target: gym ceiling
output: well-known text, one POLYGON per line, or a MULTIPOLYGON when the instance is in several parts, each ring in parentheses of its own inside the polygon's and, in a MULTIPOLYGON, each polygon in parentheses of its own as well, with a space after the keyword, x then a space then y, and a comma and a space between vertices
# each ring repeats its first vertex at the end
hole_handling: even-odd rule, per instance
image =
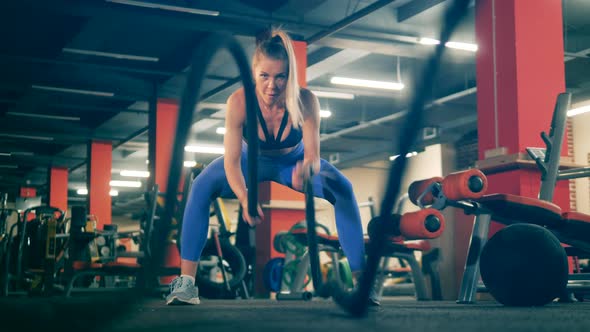
MULTIPOLYGON (((206 0, 160 1, 142 0, 22 0, 1 2, 0 12, 0 192, 9 192, 13 198, 20 186, 37 187, 40 196, 47 190, 47 168, 53 166, 70 168, 69 197, 71 201, 86 199, 75 194, 76 189, 86 186, 87 141, 92 140, 112 141, 113 147, 112 179, 121 180, 120 170, 147 170, 149 103, 157 98, 178 100, 182 94, 191 53, 209 31, 226 32, 237 37, 249 55, 253 53, 254 35, 261 29, 272 25, 280 26, 297 38, 308 42, 308 87, 314 91, 347 93, 350 99, 320 98, 321 109, 331 111, 331 117, 321 120, 321 157, 334 161, 339 168, 365 165, 374 161, 384 161, 395 152, 393 148, 411 96, 413 83, 433 46, 420 43, 420 38, 436 38, 446 0, 206 0), (405 83, 405 89, 398 91, 350 87, 330 83, 334 76, 405 83)), ((475 52, 449 48, 433 92, 434 100, 427 111, 425 138, 420 139, 414 150, 436 143, 453 143, 476 130, 476 83, 475 52)), ((567 90, 573 93, 573 103, 590 99, 590 0, 564 0, 564 54, 567 90)), ((210 67, 204 84, 202 104, 196 109, 190 144, 221 145, 223 137, 215 131, 223 125, 226 99, 239 85, 235 83, 239 72, 226 53, 220 52, 210 67)), ((469 16, 451 39, 458 42, 476 43, 474 29, 474 7, 472 3, 469 16)), ((145 188, 120 189, 115 203, 121 205, 138 198, 145 188)), ((184 159, 207 163, 218 156, 188 153, 184 159)))

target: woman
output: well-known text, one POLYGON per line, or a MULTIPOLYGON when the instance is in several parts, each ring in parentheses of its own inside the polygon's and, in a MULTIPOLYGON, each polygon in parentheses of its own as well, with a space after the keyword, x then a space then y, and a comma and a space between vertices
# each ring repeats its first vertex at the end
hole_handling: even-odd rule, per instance
MULTIPOLYGON (((298 86, 295 58, 290 39, 284 31, 274 30, 258 40, 252 64, 257 102, 258 131, 260 152, 258 163, 258 177, 260 181, 274 181, 300 191, 304 180, 313 173, 314 195, 327 200, 334 205, 337 230, 343 250, 347 257, 353 272, 361 271, 364 264, 364 247, 360 215, 351 184, 338 170, 320 157, 319 146, 319 104, 317 98, 308 90, 298 86)), ((258 217, 253 217, 248 213, 247 190, 245 181, 247 150, 245 139, 246 119, 245 95, 243 89, 239 89, 230 96, 227 102, 226 131, 224 139, 225 155, 215 160, 194 180, 184 213, 181 244, 181 275, 170 284, 171 292, 167 299, 168 304, 182 303, 199 304, 198 291, 194 284, 199 259, 205 244, 208 232, 210 202, 217 197, 230 196, 233 191, 243 209, 243 219, 251 226, 258 225, 263 217, 262 209, 258 205, 258 217)))

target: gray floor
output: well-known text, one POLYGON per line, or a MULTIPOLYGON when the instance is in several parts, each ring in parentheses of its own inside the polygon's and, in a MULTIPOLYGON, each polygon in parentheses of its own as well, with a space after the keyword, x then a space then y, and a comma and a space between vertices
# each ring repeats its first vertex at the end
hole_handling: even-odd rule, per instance
POLYGON ((80 332, 99 331, 246 331, 321 331, 326 332, 339 331, 406 331, 410 332, 427 331, 453 332, 458 331, 486 332, 491 331, 590 331, 590 303, 586 302, 569 304, 553 303, 544 307, 532 308, 509 308, 501 306, 492 301, 482 302, 472 305, 459 305, 452 302, 421 302, 387 297, 379 308, 371 309, 367 316, 359 319, 350 317, 330 300, 315 299, 310 302, 279 302, 271 300, 202 300, 202 304, 195 306, 165 306, 162 300, 154 298, 134 299, 124 294, 112 295, 99 295, 69 298, 0 298, 0 320, 3 326, 2 331, 76 331, 80 332), (6 325, 12 329, 3 329, 6 325))

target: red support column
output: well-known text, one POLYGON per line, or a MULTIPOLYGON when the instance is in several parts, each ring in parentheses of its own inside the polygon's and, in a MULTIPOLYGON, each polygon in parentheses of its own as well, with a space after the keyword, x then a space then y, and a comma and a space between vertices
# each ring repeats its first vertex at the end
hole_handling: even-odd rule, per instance
MULTIPOLYGON (((156 116, 155 127, 148 130, 155 132, 155 183, 159 185, 159 191, 162 193, 167 190, 169 170, 172 154, 172 148, 175 138, 179 107, 177 102, 173 100, 158 100, 156 108, 156 116)), ((170 241, 164 256, 164 266, 171 267, 176 267, 180 266, 180 256, 176 244, 170 241)), ((169 283, 174 277, 164 277, 160 279, 162 283, 169 283)), ((164 201, 162 197, 159 197, 158 204, 164 207, 164 201)), ((169 238, 176 236, 174 225, 169 238)))
POLYGON ((102 230, 105 224, 111 224, 112 216, 110 189, 112 162, 112 144, 109 142, 103 142, 91 141, 88 148, 89 158, 87 181, 88 195, 88 208, 89 214, 94 215, 97 220, 97 229, 102 230))
MULTIPOLYGON (((264 182, 259 185, 260 198, 259 199, 260 203, 271 207, 263 209, 265 217, 263 222, 256 227, 256 238, 255 295, 259 297, 267 297, 270 291, 264 286, 263 279, 263 270, 265 265, 271 258, 284 256, 273 249, 273 241, 275 234, 283 230, 287 230, 296 223, 305 219, 305 212, 303 208, 304 195, 280 184, 269 182, 264 182), (292 206, 297 204, 300 201, 300 208, 293 208, 292 206)), ((293 46, 297 63, 298 84, 303 87, 307 86, 306 80, 307 58, 307 43, 300 41, 293 41, 293 46)))
POLYGON ((166 190, 172 153, 171 145, 173 145, 176 132, 176 127, 178 116, 178 104, 176 101, 168 100, 159 100, 157 104, 156 126, 155 130, 156 134, 155 175, 155 183, 159 185, 159 190, 162 192, 166 190))
POLYGON ((68 205, 68 169, 60 167, 51 167, 49 170, 49 205, 64 210, 62 211, 67 211, 68 205))
MULTIPOLYGON (((476 61, 479 156, 480 161, 488 158, 486 164, 493 164, 489 158, 499 154, 515 155, 525 153, 525 147, 540 147, 545 146, 539 135, 543 131, 548 131, 558 94, 565 91, 565 81, 562 28, 562 1, 514 0, 477 0, 476 5, 476 37, 479 48, 476 61)), ((534 168, 527 169, 516 164, 506 170, 498 171, 488 175, 489 184, 488 193, 507 193, 537 198, 540 185, 540 173, 534 168)), ((457 212, 457 222, 453 223, 455 230, 456 271, 459 280, 463 270, 473 217, 457 212)), ((569 183, 561 181, 555 188, 554 202, 565 210, 569 209, 569 183)), ((495 223, 490 231, 490 236, 502 226, 495 223)), ((562 154, 567 155, 565 139, 562 154)))

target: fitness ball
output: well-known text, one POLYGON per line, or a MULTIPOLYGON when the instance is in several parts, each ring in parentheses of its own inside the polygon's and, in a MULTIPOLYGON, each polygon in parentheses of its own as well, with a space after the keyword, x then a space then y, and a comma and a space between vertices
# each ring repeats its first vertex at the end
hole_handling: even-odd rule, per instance
POLYGON ((541 226, 530 224, 515 224, 503 228, 491 237, 483 248, 480 258, 480 270, 482 279, 490 294, 499 302, 507 306, 544 306, 565 293, 568 279, 568 263, 566 253, 559 240, 549 231, 541 226))

